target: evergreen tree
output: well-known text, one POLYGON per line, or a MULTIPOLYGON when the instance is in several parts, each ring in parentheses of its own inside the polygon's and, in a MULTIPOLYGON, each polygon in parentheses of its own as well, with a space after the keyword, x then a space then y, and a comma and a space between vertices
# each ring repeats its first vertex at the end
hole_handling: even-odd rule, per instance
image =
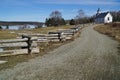
POLYGON ((75 25, 75 20, 73 19, 70 20, 70 25, 75 25))
POLYGON ((7 24, 6 29, 9 29, 9 25, 8 26, 7 24))
POLYGON ((2 26, 0 26, 0 30, 2 30, 2 26))

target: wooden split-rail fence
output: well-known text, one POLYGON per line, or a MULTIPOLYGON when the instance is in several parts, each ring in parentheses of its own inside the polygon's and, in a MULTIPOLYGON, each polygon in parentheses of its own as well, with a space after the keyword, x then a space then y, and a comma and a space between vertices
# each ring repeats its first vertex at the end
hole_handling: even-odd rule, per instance
POLYGON ((79 33, 82 27, 77 26, 77 27, 72 28, 68 29, 60 29, 57 31, 52 32, 54 31, 50 32, 47 33, 49 34, 21 34, 24 35, 29 36, 33 38, 33 39, 37 39, 37 42, 56 42, 69 40, 73 39, 76 33, 79 33))
POLYGON ((0 48, 4 49, 2 50, 4 51, 0 51, 0 56, 12 55, 25 54, 39 53, 39 47, 37 45, 38 42, 56 42, 65 41, 73 38, 75 34, 80 32, 80 29, 83 28, 78 26, 73 28, 67 29, 62 29, 55 32, 50 32, 47 34, 22 34, 20 39, 14 39, 4 40, 0 40, 0 48))
POLYGON ((38 49, 37 44, 33 39, 32 41, 31 37, 26 36, 22 36, 22 39, 14 39, 4 40, 0 40, 0 48, 4 49, 1 51, 0 52, 0 56, 14 55, 23 54, 40 53, 39 52, 39 47, 38 49))

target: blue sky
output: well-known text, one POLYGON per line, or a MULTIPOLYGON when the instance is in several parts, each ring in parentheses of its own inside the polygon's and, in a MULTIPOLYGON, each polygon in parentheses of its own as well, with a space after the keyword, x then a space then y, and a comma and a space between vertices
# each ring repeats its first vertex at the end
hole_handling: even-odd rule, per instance
POLYGON ((85 14, 89 16, 90 16, 96 13, 96 10, 99 8, 101 8, 101 11, 105 12, 106 11, 113 11, 118 10, 116 11, 120 10, 120 0, 1 0, 0 5, 0 21, 37 21, 44 22, 46 18, 48 18, 51 12, 55 10, 57 10, 61 12, 63 17, 63 18, 68 19, 74 18, 77 14, 78 10, 82 9, 83 11, 84 9, 85 14))

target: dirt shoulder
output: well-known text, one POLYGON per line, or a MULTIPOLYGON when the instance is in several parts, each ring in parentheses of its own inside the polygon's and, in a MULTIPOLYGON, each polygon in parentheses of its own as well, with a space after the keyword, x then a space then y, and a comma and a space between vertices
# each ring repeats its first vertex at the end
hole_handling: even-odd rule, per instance
POLYGON ((47 54, 41 57, 38 57, 27 62, 21 63, 17 65, 12 69, 8 69, 6 70, 0 71, 0 80, 119 80, 120 78, 120 55, 117 48, 119 44, 118 42, 112 39, 111 38, 101 34, 96 31, 93 30, 93 25, 90 26, 85 28, 82 31, 81 36, 74 41, 68 44, 66 44, 54 50, 49 52, 49 54, 47 54))

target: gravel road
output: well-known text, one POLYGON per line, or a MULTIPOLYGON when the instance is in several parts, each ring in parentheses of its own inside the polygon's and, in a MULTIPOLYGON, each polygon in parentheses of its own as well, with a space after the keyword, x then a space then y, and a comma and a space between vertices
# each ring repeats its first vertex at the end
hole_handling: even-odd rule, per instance
POLYGON ((0 71, 0 80, 120 80, 120 53, 119 53, 117 48, 119 44, 119 43, 111 38, 101 34, 93 30, 94 25, 90 25, 92 26, 87 27, 82 30, 81 36, 74 41, 68 44, 66 44, 56 49, 41 57, 41 56, 31 60, 30 61, 21 63, 17 65, 12 69, 7 69, 3 71, 0 71))

